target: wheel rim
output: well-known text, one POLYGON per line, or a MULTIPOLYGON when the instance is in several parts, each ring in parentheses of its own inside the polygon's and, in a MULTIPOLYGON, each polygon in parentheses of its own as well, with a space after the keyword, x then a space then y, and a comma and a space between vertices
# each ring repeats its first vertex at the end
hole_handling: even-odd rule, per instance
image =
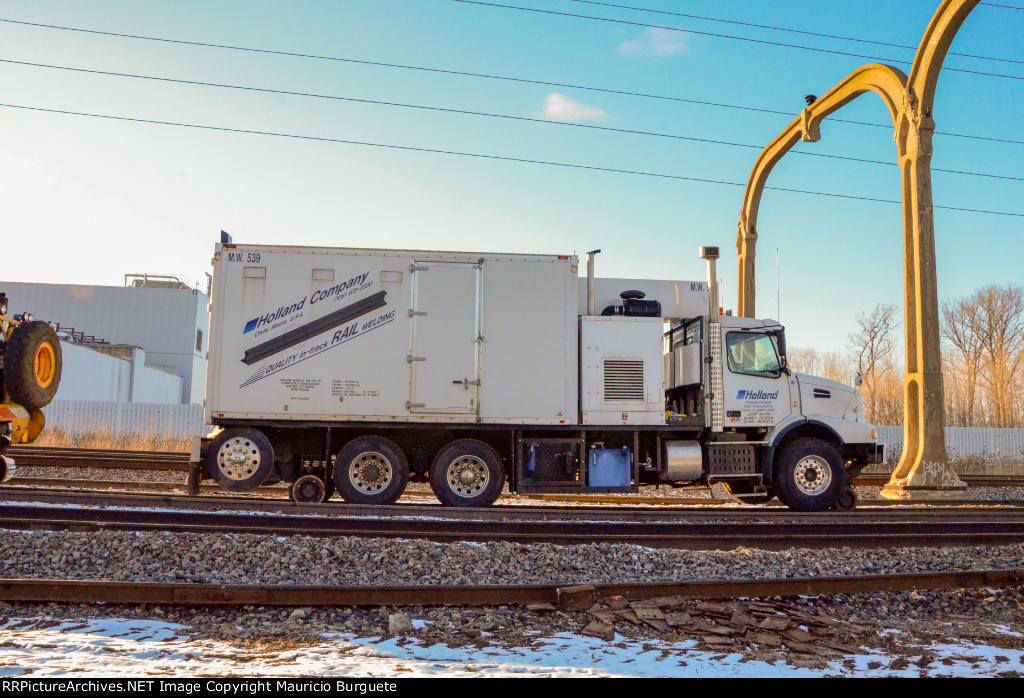
POLYGON ((219 470, 227 477, 232 480, 239 481, 246 480, 256 472, 260 465, 261 459, 258 447, 252 440, 241 437, 233 437, 224 442, 218 451, 217 458, 219 470))
POLYGON ((794 472, 795 484, 801 493, 811 496, 816 496, 825 492, 831 484, 832 478, 832 469, 828 462, 822 457, 815 455, 805 457, 798 462, 794 472))
POLYGON ((483 460, 475 456, 465 455, 454 460, 448 467, 446 477, 447 484, 453 492, 463 497, 472 497, 478 495, 486 489, 490 480, 488 467, 483 460))
POLYGON ((389 459, 379 452, 364 452, 352 460, 348 469, 349 479, 352 485, 358 492, 369 495, 378 493, 386 488, 391 482, 393 478, 393 468, 389 459))
POLYGON ((304 503, 320 503, 324 501, 325 485, 321 479, 315 476, 304 476, 295 483, 294 490, 295 500, 304 503))
POLYGON ((49 342, 43 342, 38 347, 35 355, 34 364, 34 370, 37 383, 42 388, 47 388, 52 382, 55 376, 56 368, 56 362, 54 348, 49 342))

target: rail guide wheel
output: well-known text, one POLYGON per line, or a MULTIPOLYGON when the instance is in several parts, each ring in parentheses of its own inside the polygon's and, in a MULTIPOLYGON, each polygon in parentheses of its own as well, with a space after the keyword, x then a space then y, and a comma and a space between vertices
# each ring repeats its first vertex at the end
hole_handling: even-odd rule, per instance
POLYGON ((318 475, 310 474, 298 478, 289 488, 289 498, 293 501, 299 503, 326 503, 334 493, 333 482, 329 477, 326 481, 318 475))
POLYGON ((859 499, 857 494, 851 487, 843 491, 832 508, 838 511, 853 511, 856 507, 859 499))

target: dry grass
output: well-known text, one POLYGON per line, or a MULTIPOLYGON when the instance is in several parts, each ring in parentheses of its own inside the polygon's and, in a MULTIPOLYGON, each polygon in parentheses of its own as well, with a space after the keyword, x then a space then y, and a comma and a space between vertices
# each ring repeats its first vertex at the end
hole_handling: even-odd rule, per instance
POLYGON ((132 433, 125 430, 117 433, 108 428, 91 430, 83 432, 70 432, 61 428, 44 428, 43 432, 32 445, 44 447, 100 449, 153 452, 163 451, 188 453, 190 446, 190 435, 174 435, 168 432, 158 433, 154 431, 132 433))

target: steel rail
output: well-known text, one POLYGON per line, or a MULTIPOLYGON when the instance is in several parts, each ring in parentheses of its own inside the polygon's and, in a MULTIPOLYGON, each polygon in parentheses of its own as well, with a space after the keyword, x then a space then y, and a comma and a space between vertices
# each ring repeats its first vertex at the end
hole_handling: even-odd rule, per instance
POLYGON ((996 521, 1011 520, 1024 524, 1024 515, 1017 508, 1004 506, 1001 502, 972 502, 952 508, 909 506, 866 507, 850 512, 799 513, 780 507, 681 508, 675 507, 624 506, 612 508, 605 506, 549 505, 511 505, 473 509, 443 507, 433 500, 429 503, 400 502, 393 505, 325 504, 296 503, 280 498, 281 490, 275 490, 279 498, 260 497, 258 493, 242 495, 213 490, 214 496, 191 497, 183 494, 153 493, 144 494, 92 491, 83 492, 58 489, 7 485, 0 486, 0 503, 82 507, 105 507, 224 512, 310 516, 326 518, 367 517, 376 519, 426 517, 456 522, 471 520, 503 521, 514 520, 550 521, 569 520, 625 521, 630 522, 659 521, 663 522, 700 520, 707 521, 813 521, 822 524, 841 520, 890 521, 928 520, 957 521, 985 516, 996 521))
POLYGON ((0 601, 26 603, 102 603, 201 606, 436 606, 488 606, 538 603, 549 603, 563 610, 587 609, 597 599, 620 596, 634 601, 662 597, 678 597, 682 599, 722 599, 815 596, 827 594, 856 594, 930 589, 1011 587, 1024 584, 1024 569, 941 573, 775 579, 581 585, 381 586, 238 585, 231 584, 151 583, 97 580, 0 579, 0 601))
POLYGON ((1016 512, 983 513, 976 516, 852 517, 833 516, 737 517, 705 516, 695 520, 587 520, 563 514, 561 519, 525 517, 522 512, 506 511, 504 520, 489 517, 455 518, 435 515, 440 508, 423 515, 370 516, 267 516, 252 512, 128 509, 100 507, 0 504, 0 528, 19 530, 120 530, 212 534, 244 534, 327 537, 340 536, 417 539, 448 543, 505 541, 526 544, 545 543, 567 545, 599 542, 675 549, 716 550, 750 547, 766 549, 854 547, 858 548, 1005 545, 1024 543, 1024 519, 1016 512))
MULTIPOLYGON (((605 512, 613 505, 615 509, 626 511, 663 510, 690 510, 683 507, 724 510, 737 507, 743 501, 732 497, 666 497, 622 495, 522 495, 502 494, 495 509, 512 507, 522 509, 532 506, 516 504, 523 501, 552 502, 543 509, 584 512, 589 511, 605 512), (560 503, 578 504, 574 506, 559 506, 560 503)), ((185 483, 99 480, 76 480, 17 476, 0 487, 2 493, 29 492, 43 495, 99 493, 103 495, 117 491, 150 494, 170 494, 185 498, 185 483)), ((1024 508, 1024 500, 943 499, 930 501, 915 501, 874 499, 860 501, 860 509, 893 508, 954 508, 1024 508)), ((233 493, 221 490, 215 483, 203 483, 200 487, 204 497, 215 497, 220 503, 229 500, 247 502, 286 498, 287 492, 283 486, 265 486, 247 494, 233 493)), ((432 493, 406 491, 396 506, 413 506, 426 499, 436 508, 438 503, 432 493)), ((347 503, 336 497, 324 505, 341 514, 361 505, 347 503)), ((768 503, 743 507, 743 512, 786 509, 781 502, 774 500, 768 503)), ((204 506, 204 498, 188 497, 199 508, 204 506)), ((381 512, 380 507, 374 507, 374 511, 381 512)))
MULTIPOLYGON (((70 467, 187 472, 190 455, 178 452, 151 452, 19 446, 10 448, 8 452, 20 467, 70 467)), ((959 476, 969 486, 1007 487, 1024 487, 1024 475, 986 474, 967 474, 959 476)), ((889 482, 890 474, 878 473, 867 473, 854 478, 854 484, 864 486, 881 486, 889 482)), ((567 502, 573 497, 600 497, 599 493, 586 495, 558 495, 567 502)), ((535 495, 554 499, 556 495, 535 495)))

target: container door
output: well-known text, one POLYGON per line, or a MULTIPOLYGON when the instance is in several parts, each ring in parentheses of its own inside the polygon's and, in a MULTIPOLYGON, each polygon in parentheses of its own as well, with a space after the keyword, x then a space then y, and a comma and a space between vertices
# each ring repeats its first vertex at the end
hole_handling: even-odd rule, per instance
POLYGON ((419 413, 477 413, 479 404, 479 373, 481 264, 451 264, 422 262, 412 265, 412 336, 409 360, 411 373, 409 411, 419 413))

